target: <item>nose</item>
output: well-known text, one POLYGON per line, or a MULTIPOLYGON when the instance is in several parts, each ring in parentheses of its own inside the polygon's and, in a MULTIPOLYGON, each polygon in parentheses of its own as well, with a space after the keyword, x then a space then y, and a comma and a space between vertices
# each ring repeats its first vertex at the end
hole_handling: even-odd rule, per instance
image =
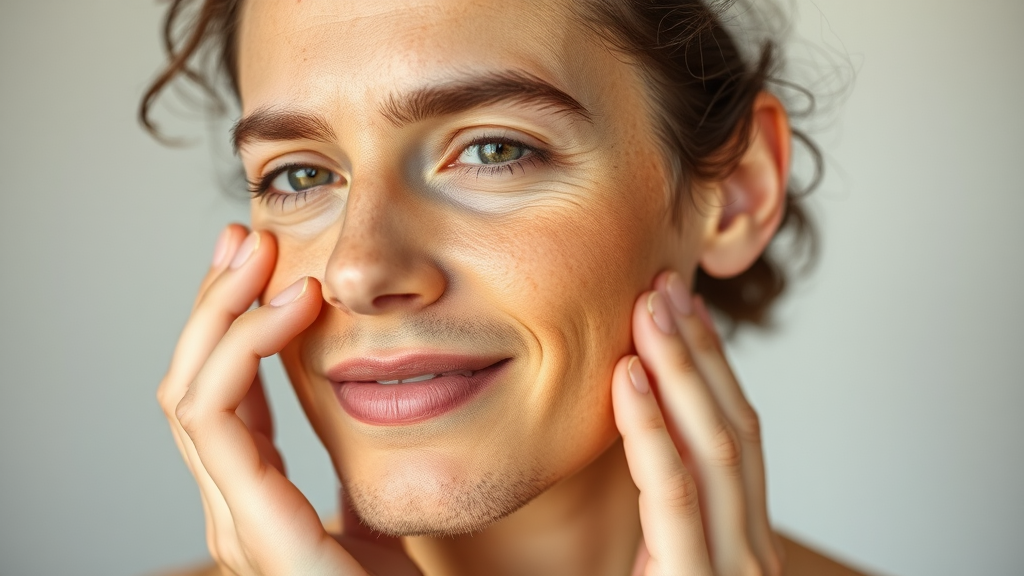
POLYGON ((398 194, 391 194, 364 188, 358 191, 354 186, 349 192, 342 229, 325 271, 323 290, 325 300, 334 307, 361 315, 379 315, 397 311, 414 311, 428 306, 440 298, 447 286, 446 275, 436 263, 429 249, 428 234, 416 212, 416 204, 398 194))

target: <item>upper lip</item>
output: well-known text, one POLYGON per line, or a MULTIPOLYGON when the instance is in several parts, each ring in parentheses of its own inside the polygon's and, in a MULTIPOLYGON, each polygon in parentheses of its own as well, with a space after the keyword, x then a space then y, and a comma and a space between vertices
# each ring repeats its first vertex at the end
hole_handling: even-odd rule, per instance
POLYGON ((329 369, 326 374, 327 378, 333 382, 358 381, 384 381, 408 379, 427 374, 440 374, 446 372, 461 370, 475 371, 488 367, 507 357, 496 355, 473 355, 453 353, 407 352, 398 354, 354 357, 344 361, 329 369))

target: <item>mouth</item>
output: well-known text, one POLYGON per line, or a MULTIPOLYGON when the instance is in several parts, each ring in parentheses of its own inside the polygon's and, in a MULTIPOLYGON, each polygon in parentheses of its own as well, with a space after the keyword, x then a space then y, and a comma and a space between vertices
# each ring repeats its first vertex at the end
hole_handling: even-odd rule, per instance
POLYGON ((327 374, 341 407, 353 418, 367 424, 376 425, 402 425, 416 423, 442 415, 465 404, 496 380, 505 372, 511 358, 433 354, 407 354, 386 358, 355 358, 334 367, 327 374))

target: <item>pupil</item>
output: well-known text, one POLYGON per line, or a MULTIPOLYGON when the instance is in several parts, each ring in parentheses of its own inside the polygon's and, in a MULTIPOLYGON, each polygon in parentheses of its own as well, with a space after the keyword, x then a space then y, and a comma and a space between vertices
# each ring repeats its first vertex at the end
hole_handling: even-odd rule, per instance
POLYGON ((501 163, 511 161, 517 159, 522 156, 522 148, 517 146, 507 144, 505 143, 496 142, 492 143, 488 143, 480 147, 480 155, 482 160, 488 163, 501 163))
POLYGON ((328 183, 330 173, 313 168, 299 168, 288 172, 288 180, 293 190, 300 191, 328 183))

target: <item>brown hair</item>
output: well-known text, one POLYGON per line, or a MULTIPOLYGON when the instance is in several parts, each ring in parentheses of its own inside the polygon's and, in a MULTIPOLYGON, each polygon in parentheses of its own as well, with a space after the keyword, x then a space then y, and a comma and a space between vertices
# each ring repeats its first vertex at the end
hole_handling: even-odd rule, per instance
MULTIPOLYGON (((676 0, 591 0, 572 5, 580 18, 616 48, 634 60, 644 71, 652 97, 660 138, 675 179, 674 201, 677 206, 697 182, 708 182, 728 176, 745 152, 751 127, 753 102, 772 83, 799 90, 813 102, 811 94, 774 76, 779 67, 775 43, 765 40, 750 63, 723 23, 723 14, 732 1, 676 0)), ((170 0, 162 31, 168 62, 141 99, 139 118, 144 127, 157 138, 163 138, 149 115, 156 99, 177 77, 183 77, 205 92, 220 108, 223 101, 216 81, 227 81, 227 90, 238 99, 235 32, 241 0, 170 0)), ((769 308, 784 290, 788 272, 769 249, 745 272, 731 278, 715 278, 698 269, 695 290, 712 306, 736 324, 767 325, 769 308)), ((803 254, 805 268, 816 260, 816 231, 799 201, 820 182, 822 161, 819 151, 806 135, 794 129, 794 138, 808 148, 815 171, 810 183, 801 191, 791 184, 779 233, 791 234, 790 259, 803 254)))

